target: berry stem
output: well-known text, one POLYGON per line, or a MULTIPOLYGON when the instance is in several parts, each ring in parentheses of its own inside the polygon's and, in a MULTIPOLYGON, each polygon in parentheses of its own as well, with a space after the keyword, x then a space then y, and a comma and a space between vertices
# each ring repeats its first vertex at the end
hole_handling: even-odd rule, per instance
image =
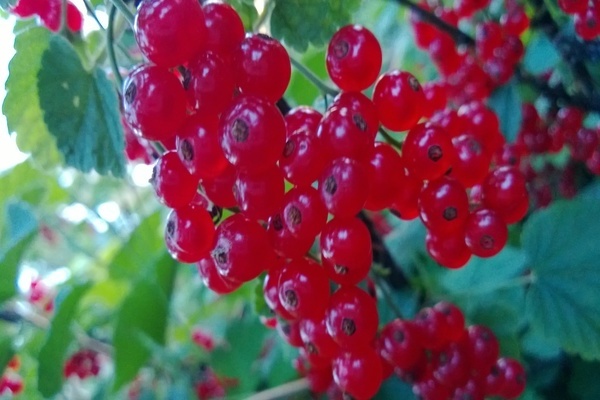
POLYGON ((393 0, 396 2, 407 7, 421 18, 441 30, 449 34, 457 44, 465 44, 471 46, 475 45, 475 40, 469 35, 457 28, 449 24, 437 16, 433 13, 426 10, 425 9, 409 0, 393 0))
POLYGON ((60 23, 60 27, 59 31, 63 34, 65 34, 68 32, 67 17, 68 1, 66 0, 61 0, 61 10, 60 23))
POLYGON ((269 0, 265 0, 264 7, 262 12, 254 23, 253 26, 253 31, 255 32, 259 32, 261 27, 263 26, 271 12, 273 2, 269 0))
POLYGON ((123 14, 123 16, 132 27, 133 27, 134 23, 134 15, 123 1, 124 0, 110 0, 115 7, 123 14))
POLYGON ((323 83, 320 78, 315 75, 315 74, 303 65, 298 61, 292 57, 290 57, 291 63, 294 67, 297 70, 316 87, 325 94, 330 96, 335 97, 339 92, 323 83))
POLYGON ((403 149, 402 148, 403 143, 399 141, 392 137, 390 133, 385 130, 384 128, 380 127, 379 129, 379 133, 383 136, 387 143, 388 143, 395 147, 399 150, 403 149))
POLYGON ((120 73, 116 57, 114 45, 114 25, 117 9, 114 5, 110 9, 109 15, 108 28, 106 32, 107 38, 107 50, 110 62, 111 67, 116 80, 119 86, 119 92, 123 85, 123 79, 120 73))
POLYGON ((274 400, 279 399, 290 398, 294 395, 300 393, 307 392, 309 389, 309 384, 308 379, 305 378, 290 382, 289 382, 279 386, 257 393, 254 395, 247 398, 249 400, 274 400))
POLYGON ((106 29, 98 18, 93 7, 90 3, 89 0, 84 0, 84 5, 86 9, 88 14, 92 17, 102 31, 105 31, 106 29))

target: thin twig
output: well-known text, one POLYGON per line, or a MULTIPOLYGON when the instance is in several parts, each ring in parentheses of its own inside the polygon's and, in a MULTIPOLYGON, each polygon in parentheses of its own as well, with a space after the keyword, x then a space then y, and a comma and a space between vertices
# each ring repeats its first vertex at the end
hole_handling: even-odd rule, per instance
POLYGON ((271 400, 288 399, 292 397, 293 395, 309 391, 309 384, 308 379, 304 378, 295 381, 289 382, 279 386, 257 393, 247 398, 247 400, 271 400))
POLYGON ((107 33, 107 50, 112 70, 120 89, 122 89, 124 81, 120 73, 116 57, 114 45, 114 25, 116 17, 117 8, 113 5, 110 9, 109 13, 109 17, 107 33))
POLYGON ((105 31, 106 29, 100 21, 97 16, 93 7, 90 3, 89 0, 83 0, 86 9, 88 13, 94 20, 102 31, 105 31))
POLYGON ((323 83, 319 77, 318 77, 311 71, 303 65, 298 61, 291 57, 290 58, 291 62, 295 69, 296 69, 303 75, 316 87, 322 92, 328 95, 335 97, 339 92, 323 83))
POLYGON ((421 18, 422 20, 431 24, 450 35, 456 44, 465 44, 471 46, 475 44, 475 40, 473 38, 456 27, 448 23, 434 14, 409 0, 393 0, 396 2, 407 7, 421 18))
POLYGON ((129 24, 132 28, 133 27, 135 18, 133 14, 130 10, 128 6, 122 1, 124 0, 110 0, 114 6, 118 9, 129 24))

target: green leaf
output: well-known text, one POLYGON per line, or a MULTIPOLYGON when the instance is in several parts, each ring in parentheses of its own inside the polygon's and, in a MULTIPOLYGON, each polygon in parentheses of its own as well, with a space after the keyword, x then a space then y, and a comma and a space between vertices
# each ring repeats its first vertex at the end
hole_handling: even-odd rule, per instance
POLYGON ((569 384, 569 390, 577 399, 584 400, 596 400, 600 398, 600 362, 590 363, 577 359, 572 362, 572 369, 569 384))
POLYGON ((37 221, 28 207, 21 203, 9 203, 6 207, 7 218, 9 222, 6 248, 0 250, 0 276, 3 276, 0 280, 0 304, 16 295, 18 290, 16 284, 21 259, 35 237, 37 230, 37 221))
POLYGON ((116 176, 122 176, 124 172, 124 144, 123 133, 118 106, 119 102, 113 86, 101 69, 97 68, 89 74, 83 67, 80 59, 69 42, 61 36, 53 35, 50 40, 48 48, 43 54, 38 79, 38 86, 40 106, 44 113, 44 120, 51 134, 56 137, 58 147, 64 157, 66 164, 85 172, 94 170, 102 174, 111 173, 116 176))
POLYGON ((356 0, 313 0, 309 2, 301 0, 276 0, 271 17, 271 30, 274 37, 284 40, 286 44, 300 52, 305 52, 310 43, 314 46, 322 46, 328 41, 339 27, 348 24, 351 19, 352 12, 358 8, 360 1, 356 0))
POLYGON ((56 313, 52 320, 50 329, 38 357, 39 364, 38 375, 38 387, 41 394, 45 397, 50 397, 58 393, 62 387, 63 379, 63 367, 69 346, 73 340, 74 336, 71 330, 71 323, 76 313, 80 301, 90 286, 90 284, 84 284, 73 287, 70 291, 58 305, 56 313))
POLYGON ((136 228, 114 257, 109 266, 109 274, 112 279, 133 279, 139 277, 140 273, 156 262, 156 258, 164 253, 164 246, 161 225, 161 214, 157 212, 145 218, 136 228))
POLYGON ((502 133, 508 142, 514 142, 520 129, 522 121, 522 102, 517 87, 516 80, 512 81, 494 91, 489 100, 488 106, 495 111, 500 121, 500 128, 502 133))
POLYGON ((17 143, 20 150, 31 153, 37 163, 46 168, 53 167, 62 162, 62 157, 56 146, 56 142, 45 123, 42 109, 40 103, 38 94, 37 75, 41 68, 43 55, 49 46, 52 35, 46 28, 37 27, 29 29, 16 36, 15 41, 15 48, 16 52, 9 65, 9 74, 6 84, 7 93, 2 106, 2 110, 7 119, 8 131, 17 133, 17 143))
POLYGON ((239 379, 239 384, 229 391, 228 395, 232 396, 236 394, 246 394, 255 391, 260 380, 260 373, 256 370, 258 366, 255 362, 261 353, 267 333, 266 329, 258 320, 255 316, 250 313, 246 313, 245 317, 233 321, 228 327, 225 338, 225 344, 215 349, 211 354, 211 358, 210 365, 219 376, 235 377, 239 379))
POLYGON ((579 199, 572 201, 558 201, 545 210, 536 212, 528 221, 523 231, 522 244, 527 254, 533 282, 529 288, 526 300, 526 314, 536 330, 553 342, 560 345, 565 351, 578 354, 586 360, 600 360, 600 315, 597 311, 597 306, 600 302, 600 270, 598 266, 600 251, 597 240, 600 236, 600 208, 596 199, 579 199))
POLYGON ((164 345, 168 314, 168 299, 159 285, 155 281, 143 280, 136 284, 130 293, 125 299, 118 313, 116 325, 113 338, 115 367, 115 379, 113 389, 117 390, 136 377, 139 370, 148 360, 151 355, 151 351, 144 343, 144 339, 149 339, 158 344, 164 345))
POLYGON ((257 279, 255 284, 254 291, 253 295, 254 297, 253 301, 254 311, 257 316, 264 316, 269 317, 273 316, 273 312, 268 306, 265 300, 263 292, 263 286, 266 275, 266 272, 257 279))
POLYGON ((526 51, 523 62, 525 69, 529 72, 536 75, 543 73, 554 68, 560 60, 560 55, 554 45, 546 35, 542 33, 536 33, 532 38, 526 49, 526 51))
POLYGON ((6 367, 14 355, 15 351, 12 344, 12 338, 2 333, 0 336, 0 370, 3 371, 7 368, 6 367))

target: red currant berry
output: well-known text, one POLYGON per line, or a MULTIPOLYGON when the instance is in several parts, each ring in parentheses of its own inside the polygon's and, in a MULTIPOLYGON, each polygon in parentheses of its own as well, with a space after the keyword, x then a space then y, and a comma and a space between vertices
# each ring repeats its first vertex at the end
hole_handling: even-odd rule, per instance
POLYGON ((444 130, 429 124, 420 124, 411 129, 406 136, 402 151, 403 158, 406 167, 410 175, 423 180, 433 180, 442 176, 450 169, 455 162, 456 156, 455 150, 450 139, 444 130))
POLYGON ((242 93, 263 97, 272 102, 279 100, 283 95, 289 83, 291 75, 291 65, 288 53, 282 45, 276 39, 264 34, 248 34, 242 42, 234 56, 234 69, 238 85, 242 93))
POLYGON ((482 182, 486 177, 491 160, 491 154, 484 148, 482 143, 474 136, 469 134, 464 134, 452 139, 452 143, 454 147, 457 157, 456 161, 452 168, 450 176, 456 178, 466 189, 482 182))
POLYGON ((271 268, 275 261, 275 256, 268 240, 265 230, 257 223, 247 219, 240 214, 235 214, 224 221, 217 227, 215 242, 211 254, 219 273, 229 280, 240 282, 246 282, 255 278, 263 271, 271 268))
POLYGON ((215 178, 226 170, 228 163, 219 144, 218 129, 218 117, 209 114, 199 113, 188 117, 182 127, 179 129, 177 139, 177 154, 189 172, 193 175, 202 179, 211 178, 215 178))
POLYGON ((368 229, 360 219, 356 218, 335 218, 326 224, 321 234, 320 241, 321 255, 323 266, 327 271, 331 279, 337 283, 343 285, 355 285, 364 279, 369 272, 372 262, 372 246, 371 237, 368 229))
POLYGON ((244 171, 239 172, 232 191, 241 210, 248 218, 258 220, 266 220, 270 216, 279 210, 283 203, 285 184, 283 174, 277 166, 273 165, 269 169, 256 173, 244 171))
POLYGON ((175 210, 172 210, 168 217, 165 232, 165 237, 168 249, 172 256, 181 262, 188 263, 198 262, 211 248, 215 234, 215 228, 211 216, 205 208, 198 204, 190 204, 189 206, 175 210))
POLYGON ((451 235, 439 235, 434 232, 428 231, 426 238, 426 248, 429 254, 436 262, 445 267, 451 269, 457 269, 462 267, 470 260, 472 253, 466 245, 464 239, 464 235, 462 231, 451 235))
POLYGON ((198 186, 198 178, 190 174, 175 151, 170 151, 163 154, 157 161, 153 169, 152 177, 150 181, 159 200, 168 207, 175 208, 179 208, 187 206, 195 196, 198 186))
POLYGON ((506 224, 502 218, 494 211, 487 209, 480 209, 471 214, 466 224, 465 231, 465 242, 473 254, 480 257, 491 257, 495 255, 503 249, 508 239, 508 229, 506 224))
POLYGON ((308 106, 301 106, 291 109, 290 111, 285 117, 286 129, 288 138, 299 132, 303 132, 310 136, 316 136, 319 124, 323 116, 322 114, 313 108, 308 106))
POLYGON ((283 221, 286 226, 292 234, 297 237, 307 237, 313 239, 323 228, 327 220, 327 211, 316 189, 308 187, 295 187, 285 194, 282 213, 283 221))
POLYGON ((243 40, 245 35, 245 31, 243 23, 236 10, 229 4, 212 0, 203 4, 202 8, 204 13, 206 29, 207 27, 205 38, 206 48, 219 54, 226 59, 234 52, 243 40))
POLYGON ((207 178, 202 180, 202 186, 208 198, 219 207, 228 208, 237 206, 237 201, 233 193, 233 187, 237 177, 237 173, 235 169, 231 164, 227 163, 225 169, 217 176, 213 178, 207 178))
POLYGON ((280 273, 278 288, 279 298, 282 305, 292 316, 302 319, 308 318, 319 319, 323 317, 329 303, 330 293, 329 281, 325 273, 324 274, 320 265, 308 259, 296 259, 287 264, 280 273))
POLYGON ((410 129, 418 122, 426 109, 426 100, 420 84, 416 78, 408 72, 397 70, 381 75, 377 81, 373 93, 373 101, 377 109, 380 121, 387 128, 393 131, 402 131, 410 129))
POLYGON ((450 177, 444 176, 434 181, 430 181, 424 188, 419 197, 419 207, 421 220, 428 229, 435 232, 440 235, 442 234, 453 233, 462 230, 469 216, 469 205, 468 196, 464 187, 461 183, 450 177))
POLYGON ((363 207, 369 194, 370 177, 369 170, 367 166, 357 161, 347 158, 340 158, 335 160, 325 169, 320 178, 318 187, 322 200, 329 212, 338 217, 351 217, 357 214, 363 207))
POLYGON ((327 332, 326 324, 324 318, 320 318, 316 319, 304 319, 300 321, 300 334, 310 360, 310 355, 317 355, 322 358, 331 360, 339 354, 339 348, 338 344, 334 342, 327 332))
POLYGON ((421 357, 423 349, 420 341, 418 337, 418 332, 415 328, 412 322, 397 319, 385 325, 380 334, 379 338, 381 345, 381 355, 390 363, 395 367, 407 371, 416 366, 421 357))
POLYGON ((268 307, 278 316, 286 320, 291 321, 295 319, 283 306, 280 300, 278 291, 279 285, 279 279, 281 274, 282 268, 276 268, 268 271, 263 282, 263 292, 265 301, 268 307))
POLYGON ((328 161, 323 148, 319 140, 316 135, 305 131, 298 131, 289 136, 286 142, 281 156, 279 160, 279 165, 288 181, 298 186, 309 186, 320 177, 328 161))
POLYGON ((364 208, 373 211, 379 211, 391 207, 400 195, 401 191, 405 189, 403 186, 404 179, 399 178, 404 176, 404 165, 400 156, 396 150, 389 144, 381 142, 376 142, 370 156, 370 163, 372 167, 371 188, 366 202, 364 208))
POLYGON ((197 263, 198 272, 205 286, 212 291, 220 295, 231 293, 241 286, 241 283, 228 280, 219 273, 217 269, 213 258, 209 255, 206 256, 197 263))
POLYGON ((308 236, 294 236, 285 223, 281 213, 278 213, 269 218, 267 228, 267 234, 271 245, 275 252, 282 257, 292 259, 304 256, 310 249, 314 242, 314 237, 308 236))
POLYGON ((206 29, 203 11, 199 2, 195 0, 144 0, 139 4, 134 24, 134 34, 140 49, 147 58, 158 66, 170 68, 186 63, 202 50, 206 34, 206 29))
POLYGON ((260 98, 252 96, 239 96, 221 116, 219 133, 223 150, 227 159, 239 169, 243 169, 255 172, 260 172, 275 164, 280 156, 285 144, 286 129, 283 117, 277 108, 272 104, 260 98))
POLYGON ((469 358, 469 363, 471 370, 484 376, 489 372, 494 364, 495 364, 499 354, 499 344, 497 339, 493 332, 488 328, 480 325, 473 325, 467 328, 467 336, 465 337, 467 354, 469 358))
POLYGON ((332 295, 327 312, 326 320, 328 332, 334 340, 344 349, 356 349, 369 347, 376 334, 378 326, 379 320, 376 303, 374 299, 366 292, 355 286, 342 286, 332 295))
POLYGON ((185 82, 187 93, 192 107, 203 113, 208 114, 218 115, 229 105, 232 100, 235 88, 235 82, 232 69, 217 53, 211 52, 204 52, 189 62, 188 69, 189 78, 185 82))
POLYGON ((159 67, 151 65, 141 65, 132 71, 125 81, 123 89, 123 100, 124 116, 129 126, 135 130, 145 138, 151 140, 166 140, 175 136, 176 131, 184 121, 186 116, 186 95, 182 86, 176 77, 168 71, 159 67))
POLYGON ((462 338, 465 332, 465 317, 461 310, 456 305, 443 301, 434 305, 433 309, 440 313, 444 317, 445 321, 444 325, 446 329, 444 334, 450 342, 457 342, 462 338))
POLYGON ((367 349, 360 351, 353 349, 350 351, 345 351, 333 361, 333 377, 334 381, 343 392, 348 395, 357 400, 367 400, 373 398, 379 389, 382 381, 382 368, 380 359, 377 353, 372 349, 367 349))
POLYGON ((507 399, 514 399, 521 395, 525 388, 526 382, 526 374, 524 368, 517 360, 509 358, 500 358, 497 362, 498 368, 503 372, 504 378, 504 384, 502 387, 500 395, 507 399))
POLYGON ((514 211, 518 210, 518 206, 528 201, 528 196, 525 177, 516 167, 504 166, 495 169, 488 174, 482 185, 483 201, 484 205, 497 212, 508 223, 516 222, 513 218, 509 218, 514 211))
POLYGON ((340 88, 345 91, 361 91, 373 84, 380 72, 382 61, 382 52, 381 47, 377 39, 372 32, 360 25, 348 25, 339 29, 331 39, 327 50, 326 61, 327 70, 333 82, 340 88))

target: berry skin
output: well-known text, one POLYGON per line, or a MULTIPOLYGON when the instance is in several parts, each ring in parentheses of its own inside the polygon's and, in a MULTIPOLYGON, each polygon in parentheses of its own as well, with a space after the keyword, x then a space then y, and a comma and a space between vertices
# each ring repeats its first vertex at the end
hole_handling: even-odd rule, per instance
POLYGON ((143 0, 138 7, 134 23, 134 34, 141 51, 153 63, 164 68, 176 67, 189 61, 203 49, 206 30, 204 15, 200 3, 195 0, 143 0))
POLYGON ((558 6, 567 14, 573 15, 583 13, 587 10, 588 0, 558 0, 558 6))
POLYGON ((177 130, 185 120, 186 114, 186 95, 182 86, 176 77, 165 69, 151 65, 141 65, 132 71, 124 83, 123 92, 123 100, 124 116, 129 126, 146 139, 164 141, 174 137, 177 130))
POLYGON ((285 194, 283 202, 283 208, 282 215, 284 224, 294 236, 301 238, 306 237, 314 239, 317 234, 323 229, 327 220, 327 210, 323 204, 318 192, 313 187, 295 187, 285 194))
POLYGON ((455 179, 444 176, 434 181, 430 181, 424 188, 419 197, 419 208, 421 220, 428 229, 435 232, 440 235, 443 234, 454 233, 461 230, 464 226, 469 216, 469 205, 468 196, 462 184, 455 179))
POLYGON ((209 255, 207 255, 198 262, 197 265, 198 272, 202 280, 204 285, 212 291, 220 295, 231 293, 241 286, 241 283, 235 282, 227 279, 220 274, 217 269, 213 258, 209 255))
POLYGON ((217 176, 213 178, 207 178, 202 180, 202 186, 208 198, 217 206, 225 208, 229 208, 237 206, 237 201, 233 193, 233 186, 237 177, 237 173, 234 167, 230 164, 226 163, 225 169, 217 176))
POLYGON ((240 171, 235 182, 233 190, 234 195, 241 210, 248 218, 258 220, 265 220, 279 209, 283 203, 285 184, 283 174, 277 166, 273 165, 269 169, 256 173, 251 173, 247 171, 240 171))
POLYGON ((450 169, 455 162, 456 156, 455 150, 450 139, 444 130, 429 124, 420 124, 411 129, 406 136, 402 151, 403 158, 406 167, 410 175, 422 180, 433 180, 442 176, 450 169))
POLYGON ((256 222, 247 219, 240 214, 235 214, 224 221, 217 227, 214 245, 211 254, 219 273, 229 280, 237 282, 246 282, 255 278, 263 271, 271 268, 275 261, 275 256, 268 240, 265 230, 256 222))
POLYGON ((289 83, 291 75, 291 65, 288 53, 282 45, 275 39, 263 34, 247 34, 234 55, 234 72, 238 86, 243 93, 263 97, 272 102, 279 100, 283 95, 289 83))
POLYGON ((508 223, 518 222, 514 219, 520 215, 513 215, 514 211, 519 209, 520 205, 528 202, 528 196, 525 177, 516 167, 504 166, 495 169, 488 174, 482 185, 483 204, 489 208, 495 211, 508 223))
POLYGON ((405 188, 403 184, 403 180, 404 165, 400 156, 396 150, 389 144, 377 141, 371 153, 369 161, 372 167, 371 184, 371 189, 364 208, 373 211, 379 211, 391 207, 400 194, 405 188))
POLYGON ((284 218, 281 213, 277 213, 269 218, 267 226, 267 233, 269 241, 272 247, 277 254, 282 257, 292 259, 304 256, 310 249, 315 238, 307 235, 298 236, 294 236, 284 221, 284 218))
POLYGON ((310 360, 310 355, 317 355, 322 358, 330 360, 337 356, 339 351, 339 347, 328 334, 324 317, 319 319, 304 319, 300 321, 300 334, 310 360))
POLYGON ((470 259, 472 254, 466 245, 462 231, 457 234, 445 235, 437 235, 436 233, 429 231, 426 237, 426 247, 429 254, 436 262, 445 267, 451 269, 457 269, 463 267, 470 259))
POLYGON ((300 106, 292 109, 285 116, 286 129, 288 138, 294 134, 300 132, 304 132, 309 136, 315 136, 320 122, 323 116, 322 114, 313 108, 308 106, 300 106))
POLYGON ((443 334, 446 336, 449 341, 454 342, 459 341, 463 337, 465 330, 465 317, 461 310, 456 306, 450 303, 442 301, 434 305, 433 309, 442 315, 445 320, 445 330, 443 334))
POLYGON ((439 382, 450 387, 455 386, 459 386, 465 383, 469 376, 469 368, 468 361, 464 347, 464 344, 459 342, 451 342, 439 351, 435 353, 433 362, 434 368, 433 375, 439 382))
POLYGON ((380 334, 379 338, 381 345, 381 355, 396 368, 407 371, 413 368, 421 358, 423 349, 418 338, 418 332, 415 328, 413 322, 396 319, 385 325, 380 334))
POLYGON ((189 79, 186 82, 186 89, 191 106, 202 113, 218 115, 227 107, 232 100, 235 88, 235 82, 232 69, 228 63, 216 53, 212 52, 203 52, 198 56, 191 60, 188 66, 189 79))
POLYGON ((369 347, 376 334, 378 326, 379 319, 375 300, 366 292, 355 286, 342 286, 332 295, 326 317, 327 330, 330 336, 344 349, 357 349, 369 347))
POLYGON ((356 400, 367 400, 372 398, 378 391, 382 381, 382 366, 378 354, 371 348, 360 351, 354 349, 341 353, 333 362, 333 377, 334 381, 343 392, 356 400))
POLYGON ((291 321, 295 319, 283 306, 279 298, 278 288, 279 284, 279 278, 283 268, 277 268, 272 270, 268 271, 263 282, 263 291, 265 302, 270 309, 280 317, 286 320, 291 321))
POLYGON ((514 399, 521 395, 525 388, 526 380, 526 374, 522 365, 517 360, 510 358, 503 358, 498 359, 497 364, 498 367, 504 376, 504 384, 501 389, 500 395, 507 399, 514 399))
POLYGON ((300 319, 312 318, 317 319, 322 318, 329 302, 330 293, 329 282, 320 265, 308 259, 296 259, 287 264, 281 272, 279 279, 278 288, 279 298, 283 307, 293 316, 300 319))
POLYGON ((44 3, 37 0, 19 0, 14 7, 10 8, 10 12, 21 18, 27 18, 35 16, 37 14, 42 14, 45 12, 44 7, 41 7, 44 3))
POLYGON ((426 99, 420 84, 416 78, 410 73, 403 71, 396 70, 387 73, 380 76, 375 85, 373 93, 373 102, 377 109, 379 118, 382 124, 387 128, 393 131, 404 131, 410 129, 419 121, 426 109, 426 99))
POLYGON ((493 332, 488 328, 480 325, 473 325, 467 328, 467 334, 465 338, 466 346, 466 352, 468 357, 471 370, 486 377, 488 372, 496 362, 499 355, 499 344, 497 339, 493 332))
POLYGON ((341 89, 345 91, 361 91, 369 87, 376 79, 380 72, 382 61, 382 51, 378 41, 371 31, 359 25, 348 25, 339 29, 331 39, 327 50, 326 61, 327 70, 333 82, 341 89))
POLYGON ((207 50, 213 51, 221 55, 223 58, 228 59, 243 40, 245 35, 243 23, 236 11, 233 7, 226 3, 219 1, 211 1, 204 4, 202 7, 204 13, 206 28, 205 42, 207 50))
POLYGON ((434 308, 430 307, 426 307, 421 309, 414 319, 414 326, 417 331, 419 339, 423 347, 430 350, 440 350, 448 344, 448 339, 445 333, 447 329, 445 316, 441 312, 434 308))
POLYGON ((284 148, 286 132, 284 119, 278 109, 272 104, 258 97, 246 95, 238 97, 221 116, 219 132, 222 148, 226 157, 236 168, 256 172, 264 171, 276 163, 284 148))
POLYGON ((600 14, 597 9, 589 6, 585 12, 575 14, 574 20, 575 30, 578 36, 585 40, 592 40, 600 35, 600 14))
POLYGON ((368 197, 370 181, 369 180, 369 170, 367 166, 357 161, 347 158, 340 158, 335 160, 327 167, 326 167, 319 180, 318 189, 324 204, 330 213, 338 217, 351 217, 357 214, 363 207, 368 197))
POLYGON ((188 263, 192 263, 200 261, 210 249, 213 243, 215 233, 215 229, 210 214, 201 206, 197 204, 190 204, 188 207, 172 210, 167 219, 165 237, 168 249, 174 258, 181 262, 188 263))
POLYGON ((320 240, 321 256, 323 265, 332 280, 341 285, 353 285, 357 284, 365 278, 369 271, 372 263, 372 245, 370 233, 364 223, 359 218, 334 218, 326 224, 321 234, 320 240))
POLYGON ((325 155, 324 149, 316 135, 304 130, 298 130, 289 136, 286 142, 281 156, 279 160, 279 166, 283 171, 287 180, 291 183, 298 186, 309 186, 320 177, 328 161, 325 155))
POLYGON ((462 183, 465 188, 469 188, 481 182, 485 179, 491 160, 491 154, 484 148, 482 143, 474 136, 470 134, 464 134, 452 139, 452 143, 457 155, 456 161, 452 168, 450 175, 462 183))
POLYGON ((150 181, 159 200, 165 205, 172 208, 179 208, 187 206, 193 199, 196 193, 198 185, 198 178, 190 174, 175 151, 168 151, 161 156, 157 161, 153 169, 152 177, 150 181))
POLYGON ((191 174, 202 179, 217 177, 226 170, 228 163, 219 144, 218 129, 218 118, 214 115, 198 113, 188 117, 182 127, 178 130, 178 134, 176 143, 178 155, 184 165, 191 174))
POLYGON ((508 229, 506 224, 502 218, 494 211, 486 209, 480 209, 471 214, 466 223, 465 232, 465 242, 473 254, 480 257, 491 257, 495 255, 503 249, 508 239, 508 229))
POLYGON ((342 106, 334 106, 327 111, 320 124, 317 135, 325 149, 329 158, 333 159, 341 157, 346 157, 362 161, 369 157, 370 151, 373 147, 377 128, 369 127, 360 110, 352 107, 342 106))

